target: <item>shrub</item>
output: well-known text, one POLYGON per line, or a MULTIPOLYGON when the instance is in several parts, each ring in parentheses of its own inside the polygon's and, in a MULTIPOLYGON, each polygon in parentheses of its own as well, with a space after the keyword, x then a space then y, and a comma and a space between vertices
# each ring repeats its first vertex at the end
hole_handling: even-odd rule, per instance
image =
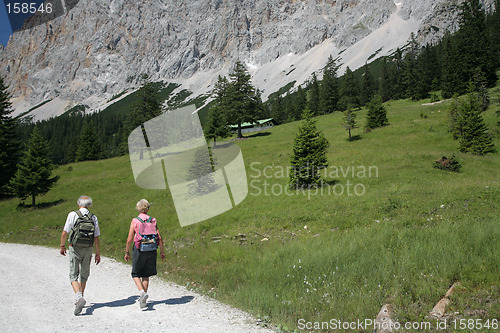
POLYGON ((450 159, 449 159, 445 156, 442 157, 434 162, 434 168, 450 171, 456 172, 460 172, 462 165, 456 158, 454 153, 450 159))
POLYGON ((431 92, 430 95, 430 102, 432 103, 440 101, 441 99, 439 92, 431 92))

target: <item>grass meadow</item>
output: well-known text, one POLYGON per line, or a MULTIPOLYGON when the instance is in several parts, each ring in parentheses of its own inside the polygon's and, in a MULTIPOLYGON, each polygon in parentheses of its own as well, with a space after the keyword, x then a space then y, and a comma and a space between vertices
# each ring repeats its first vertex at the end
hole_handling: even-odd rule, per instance
MULTIPOLYGON (((18 199, 0 201, 0 241, 36 244, 57 247, 67 213, 75 208, 78 195, 87 194, 94 199, 93 213, 98 216, 101 229, 102 254, 122 261, 130 219, 136 215, 135 202, 144 197, 152 203, 151 214, 156 217, 166 242, 167 258, 158 268, 161 276, 245 310, 259 317, 262 323, 271 322, 281 331, 297 331, 299 319, 311 322, 332 320, 352 321, 375 318, 383 304, 392 304, 395 320, 401 322, 424 321, 433 307, 453 283, 458 281, 462 284, 453 295, 449 311, 453 318, 499 319, 500 233, 500 157, 499 152, 485 156, 466 155, 458 152, 458 144, 448 131, 448 102, 423 107, 424 101, 399 100, 386 103, 390 125, 367 133, 364 129, 366 110, 356 111, 359 128, 354 130, 357 140, 349 142, 342 124, 342 113, 335 113, 314 118, 330 143, 328 153, 329 167, 324 173, 327 186, 307 191, 293 191, 287 188, 287 172, 293 141, 299 122, 282 125, 237 141, 243 153, 249 185, 249 194, 243 202, 231 210, 204 222, 180 228, 169 190, 149 190, 136 187, 128 157, 60 166, 54 172, 61 177, 56 187, 38 200, 37 208, 21 207, 18 199), (461 174, 434 169, 433 162, 444 155, 450 157, 454 153, 463 166, 461 174)), ((499 89, 491 91, 497 99, 483 115, 493 134, 496 147, 500 149, 497 110, 499 89)))

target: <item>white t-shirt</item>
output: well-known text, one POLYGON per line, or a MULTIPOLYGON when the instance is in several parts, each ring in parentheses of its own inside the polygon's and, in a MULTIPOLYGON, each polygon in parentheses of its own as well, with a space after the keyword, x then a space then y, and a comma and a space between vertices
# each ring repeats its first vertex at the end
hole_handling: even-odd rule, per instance
MULTIPOLYGON (((72 228, 74 227, 75 223, 78 218, 78 214, 74 211, 73 211, 68 214, 65 225, 63 230, 69 233, 72 228)), ((100 236, 100 231, 97 217, 93 214, 93 221, 95 226, 94 237, 96 237, 100 236)), ((89 211, 87 208, 81 208, 79 209, 82 214, 83 215, 87 215, 88 217, 89 211)))

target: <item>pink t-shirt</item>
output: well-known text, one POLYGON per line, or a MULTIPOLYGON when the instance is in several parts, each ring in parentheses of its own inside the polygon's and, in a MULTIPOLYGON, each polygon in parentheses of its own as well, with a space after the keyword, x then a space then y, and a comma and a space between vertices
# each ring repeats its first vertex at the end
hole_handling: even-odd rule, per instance
MULTIPOLYGON (((138 249, 140 248, 140 243, 142 239, 142 236, 140 235, 142 223, 136 218, 134 218, 133 220, 132 218, 133 227, 135 232, 134 241, 135 244, 138 249)), ((154 233, 156 232, 156 220, 153 216, 151 223, 147 223, 145 228, 142 229, 143 234, 149 234, 154 233), (153 227, 151 226, 155 226, 154 228, 155 230, 148 230, 148 227, 153 227)), ((148 215, 144 213, 140 213, 138 217, 145 221, 150 217, 148 215)))

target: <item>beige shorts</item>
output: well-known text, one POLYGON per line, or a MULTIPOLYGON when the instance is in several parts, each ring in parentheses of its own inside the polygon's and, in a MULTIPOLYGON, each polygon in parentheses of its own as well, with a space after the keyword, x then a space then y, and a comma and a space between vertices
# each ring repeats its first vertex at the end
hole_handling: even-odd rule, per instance
POLYGON ((86 282, 90 274, 90 264, 92 257, 93 251, 93 247, 69 246, 70 271, 69 276, 71 282, 78 281, 78 277, 80 277, 80 282, 86 282))

